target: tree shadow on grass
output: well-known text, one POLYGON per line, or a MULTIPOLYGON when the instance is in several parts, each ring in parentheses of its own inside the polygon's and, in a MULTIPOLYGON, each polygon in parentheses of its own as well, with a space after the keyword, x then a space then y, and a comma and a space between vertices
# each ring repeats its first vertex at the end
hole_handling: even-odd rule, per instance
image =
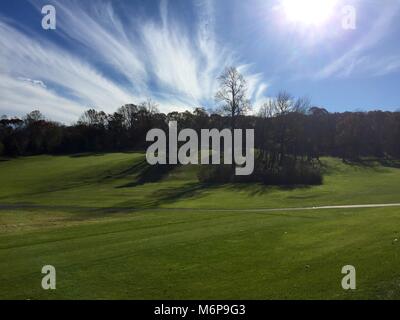
POLYGON ((145 160, 142 160, 117 173, 111 176, 106 177, 111 179, 120 179, 124 178, 128 176, 134 176, 143 171, 147 166, 147 164, 145 160))
POLYGON ((378 160, 381 165, 385 167, 394 168, 400 169, 400 160, 398 159, 380 159, 378 160))
POLYGON ((261 197, 270 195, 274 191, 279 190, 283 190, 287 191, 303 189, 304 190, 310 189, 313 186, 268 186, 260 184, 218 184, 193 182, 185 184, 183 186, 171 188, 165 188, 157 191, 152 194, 152 200, 147 203, 147 208, 157 208, 164 205, 173 204, 186 199, 199 199, 206 196, 210 193, 218 194, 219 190, 228 191, 232 191, 232 198, 234 198, 236 192, 245 192, 250 197, 261 197))
POLYGON ((201 183, 189 183, 177 188, 169 188, 160 190, 154 193, 154 205, 157 206, 174 203, 186 199, 205 197, 205 192, 218 193, 218 189, 232 191, 232 198, 238 192, 244 192, 251 197, 258 197, 267 196, 277 190, 283 190, 288 191, 302 189, 306 190, 311 188, 312 186, 301 185, 295 186, 268 186, 261 184, 248 184, 244 183, 240 184, 223 184, 201 183))
MULTIPOLYGON (((236 192, 244 192, 251 197, 260 197, 267 196, 277 190, 284 190, 288 191, 302 189, 306 190, 312 187, 310 186, 280 186, 282 187, 274 186, 268 186, 261 184, 245 184, 247 183, 235 184, 234 183, 228 184, 206 183, 195 182, 177 186, 164 188, 154 191, 151 195, 151 197, 139 201, 134 204, 131 201, 125 202, 119 205, 121 208, 126 206, 145 209, 158 208, 163 205, 172 204, 187 199, 191 199, 195 198, 197 200, 202 197, 206 196, 206 193, 218 193, 219 189, 232 192, 232 197, 234 197, 236 192)), ((130 187, 138 186, 138 183, 131 183, 130 187)))
POLYGON ((147 197, 125 201, 118 204, 112 208, 103 208, 99 211, 118 212, 121 208, 124 210, 129 207, 132 210, 140 210, 157 209, 164 205, 168 204, 172 204, 180 200, 184 199, 197 198, 201 196, 203 192, 211 188, 207 185, 199 183, 188 183, 179 186, 167 187, 156 190, 147 197))
POLYGON ((400 168, 400 161, 396 159, 380 158, 363 158, 365 159, 349 160, 345 160, 344 163, 355 168, 359 167, 360 168, 370 169, 377 172, 382 172, 386 170, 383 168, 400 168))
POLYGON ((78 158, 91 157, 98 156, 102 156, 106 155, 104 153, 88 152, 86 153, 82 153, 69 155, 70 158, 78 158))
POLYGON ((117 189, 126 188, 131 188, 149 183, 153 183, 158 182, 165 178, 172 171, 178 167, 178 165, 150 165, 144 160, 123 172, 121 174, 119 177, 120 178, 127 175, 137 173, 135 181, 130 182, 116 187, 117 189))
POLYGON ((247 183, 241 183, 239 184, 234 184, 224 185, 225 188, 236 192, 246 192, 247 195, 255 197, 260 196, 265 196, 275 191, 286 191, 303 190, 307 190, 313 187, 312 185, 275 185, 277 186, 271 185, 267 185, 260 183, 249 184, 247 183))
POLYGON ((214 187, 208 184, 198 183, 189 183, 177 188, 168 188, 160 190, 154 193, 154 205, 157 207, 162 205, 174 203, 184 199, 188 199, 196 197, 197 198, 201 197, 205 190, 210 190, 214 187))

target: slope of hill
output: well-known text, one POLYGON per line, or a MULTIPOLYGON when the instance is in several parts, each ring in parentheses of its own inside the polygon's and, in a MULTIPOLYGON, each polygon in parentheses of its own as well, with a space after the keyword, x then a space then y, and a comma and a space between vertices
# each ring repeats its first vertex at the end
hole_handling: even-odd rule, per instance
POLYGON ((152 172, 150 182, 143 178, 143 173, 150 174, 142 153, 68 156, 42 156, 0 161, 0 266, 1 298, 33 299, 44 298, 129 298, 144 299, 211 298, 242 299, 297 298, 301 299, 322 298, 400 298, 398 287, 400 276, 397 266, 399 262, 400 207, 295 211, 248 211, 257 208, 278 208, 349 204, 392 203, 400 202, 400 172, 395 163, 381 164, 370 161, 363 165, 345 164, 336 159, 324 159, 325 183, 321 186, 284 189, 253 184, 209 186, 200 184, 196 177, 197 167, 182 167, 160 174, 152 172), (40 286, 42 265, 53 264, 57 270, 57 290, 50 292, 42 290, 40 286), (349 263, 357 268, 357 291, 347 292, 341 288, 341 268, 349 263), (209 209, 236 209, 215 211, 209 209))

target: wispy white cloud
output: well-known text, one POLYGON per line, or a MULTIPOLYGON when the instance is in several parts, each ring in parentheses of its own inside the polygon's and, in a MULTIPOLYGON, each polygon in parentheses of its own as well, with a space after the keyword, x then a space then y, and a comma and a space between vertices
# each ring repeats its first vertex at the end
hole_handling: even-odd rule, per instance
POLYGON ((351 49, 341 56, 328 64, 314 74, 315 78, 320 79, 326 78, 334 76, 339 77, 347 77, 355 73, 367 73, 371 75, 384 75, 398 69, 400 55, 396 57, 390 56, 383 56, 380 54, 373 54, 371 51, 377 47, 387 34, 400 10, 400 2, 394 1, 381 8, 382 12, 376 21, 374 21, 371 28, 351 49))
POLYGON ((247 65, 242 65, 238 67, 238 71, 243 74, 247 82, 248 91, 248 95, 254 107, 257 108, 259 107, 269 99, 266 95, 266 92, 269 86, 268 82, 265 82, 263 74, 259 73, 252 73, 251 68, 253 67, 249 64, 245 64, 247 65))
POLYGON ((22 102, 19 97, 28 95, 33 99, 25 100, 25 111, 29 111, 32 106, 34 100, 38 109, 43 105, 53 104, 53 110, 46 110, 50 115, 58 113, 57 109, 62 108, 58 102, 69 102, 68 105, 80 105, 82 110, 90 106, 104 107, 108 112, 125 103, 134 100, 134 97, 114 83, 106 78, 88 64, 45 40, 35 40, 12 27, 0 21, 0 54, 3 61, 0 66, 1 79, 6 80, 8 91, 13 87, 19 88, 8 92, 6 96, 1 90, 0 109, 13 107, 13 102, 18 99, 21 110, 22 102), (47 88, 35 86, 35 91, 32 85, 18 81, 21 85, 17 86, 13 79, 35 79, 36 83, 47 83, 47 88), (54 101, 39 101, 41 96, 54 101), (10 98, 12 94, 17 97, 8 101, 5 96, 10 98), (38 97, 33 97, 36 92, 38 97), (44 94, 47 89, 48 94, 44 94))
POLYGON ((95 60, 110 65, 129 80, 132 86, 129 88, 137 93, 144 89, 147 78, 147 74, 143 61, 143 57, 133 33, 136 29, 128 25, 126 28, 115 13, 111 2, 96 2, 95 6, 90 6, 90 3, 85 4, 80 1, 55 1, 58 13, 57 28, 77 44, 77 42, 92 53, 91 57, 95 60))
POLYGON ((82 110, 82 106, 67 99, 61 97, 54 92, 40 85, 36 85, 32 82, 15 79, 6 74, 0 73, 0 89, 1 95, 0 106, 1 114, 16 115, 22 115, 30 111, 40 109, 45 116, 55 120, 69 122, 76 120, 82 110))
POLYGON ((255 96, 254 105, 259 108, 260 107, 270 99, 266 94, 268 87, 269 86, 265 83, 262 83, 258 88, 255 96))
POLYGON ((18 80, 19 80, 30 83, 31 84, 36 86, 36 85, 44 88, 48 87, 44 84, 44 82, 40 80, 36 80, 27 78, 19 77, 18 80))
POLYGON ((198 18, 193 28, 189 28, 169 10, 170 3, 164 0, 160 2, 160 18, 137 16, 131 11, 123 13, 130 19, 117 15, 111 2, 96 1, 96 6, 78 1, 55 1, 57 12, 57 34, 62 36, 66 45, 61 46, 47 39, 45 34, 28 34, 19 30, 7 23, 0 17, 0 53, 2 61, 0 67, 1 78, 6 80, 7 86, 0 87, 2 98, 0 102, 0 110, 9 110, 11 105, 21 112, 31 111, 33 102, 37 108, 46 108, 45 113, 60 120, 76 118, 85 108, 95 106, 109 112, 126 103, 137 103, 151 96, 160 106, 161 111, 183 110, 212 103, 217 86, 217 77, 227 65, 238 65, 249 81, 249 93, 253 101, 260 101, 267 87, 262 79, 262 75, 250 72, 250 67, 237 59, 235 52, 219 44, 214 29, 214 10, 212 0, 199 0, 195 3, 198 14, 198 18), (21 97, 30 98, 24 101, 21 97))

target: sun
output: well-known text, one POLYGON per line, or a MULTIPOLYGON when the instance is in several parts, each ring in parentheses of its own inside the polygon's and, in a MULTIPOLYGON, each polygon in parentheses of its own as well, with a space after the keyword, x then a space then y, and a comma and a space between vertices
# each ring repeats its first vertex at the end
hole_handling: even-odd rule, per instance
POLYGON ((337 0, 282 0, 282 7, 287 19, 291 22, 317 26, 325 23, 332 17, 337 0))

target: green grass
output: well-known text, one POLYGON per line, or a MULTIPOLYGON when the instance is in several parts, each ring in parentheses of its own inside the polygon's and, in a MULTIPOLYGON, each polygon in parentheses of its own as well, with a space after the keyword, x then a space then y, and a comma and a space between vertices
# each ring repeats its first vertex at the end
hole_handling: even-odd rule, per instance
POLYGON ((395 203, 400 202, 400 170, 370 162, 368 166, 346 165, 336 159, 323 159, 326 171, 324 186, 286 189, 259 185, 235 185, 205 186, 197 182, 196 167, 178 168, 156 183, 135 184, 142 168, 143 154, 127 153, 123 154, 89 155, 76 157, 62 156, 57 157, 45 156, 23 158, 0 162, 0 298, 7 299, 284 299, 400 299, 400 272, 397 267, 400 262, 400 223, 400 208, 384 208, 266 212, 245 211, 254 208, 281 208, 326 205, 395 203), (345 292, 341 287, 341 268, 349 263, 357 268, 357 291, 345 292), (57 290, 49 292, 41 289, 41 267, 48 263, 57 268, 57 290), (206 211, 217 209, 243 209, 243 211, 206 211))

